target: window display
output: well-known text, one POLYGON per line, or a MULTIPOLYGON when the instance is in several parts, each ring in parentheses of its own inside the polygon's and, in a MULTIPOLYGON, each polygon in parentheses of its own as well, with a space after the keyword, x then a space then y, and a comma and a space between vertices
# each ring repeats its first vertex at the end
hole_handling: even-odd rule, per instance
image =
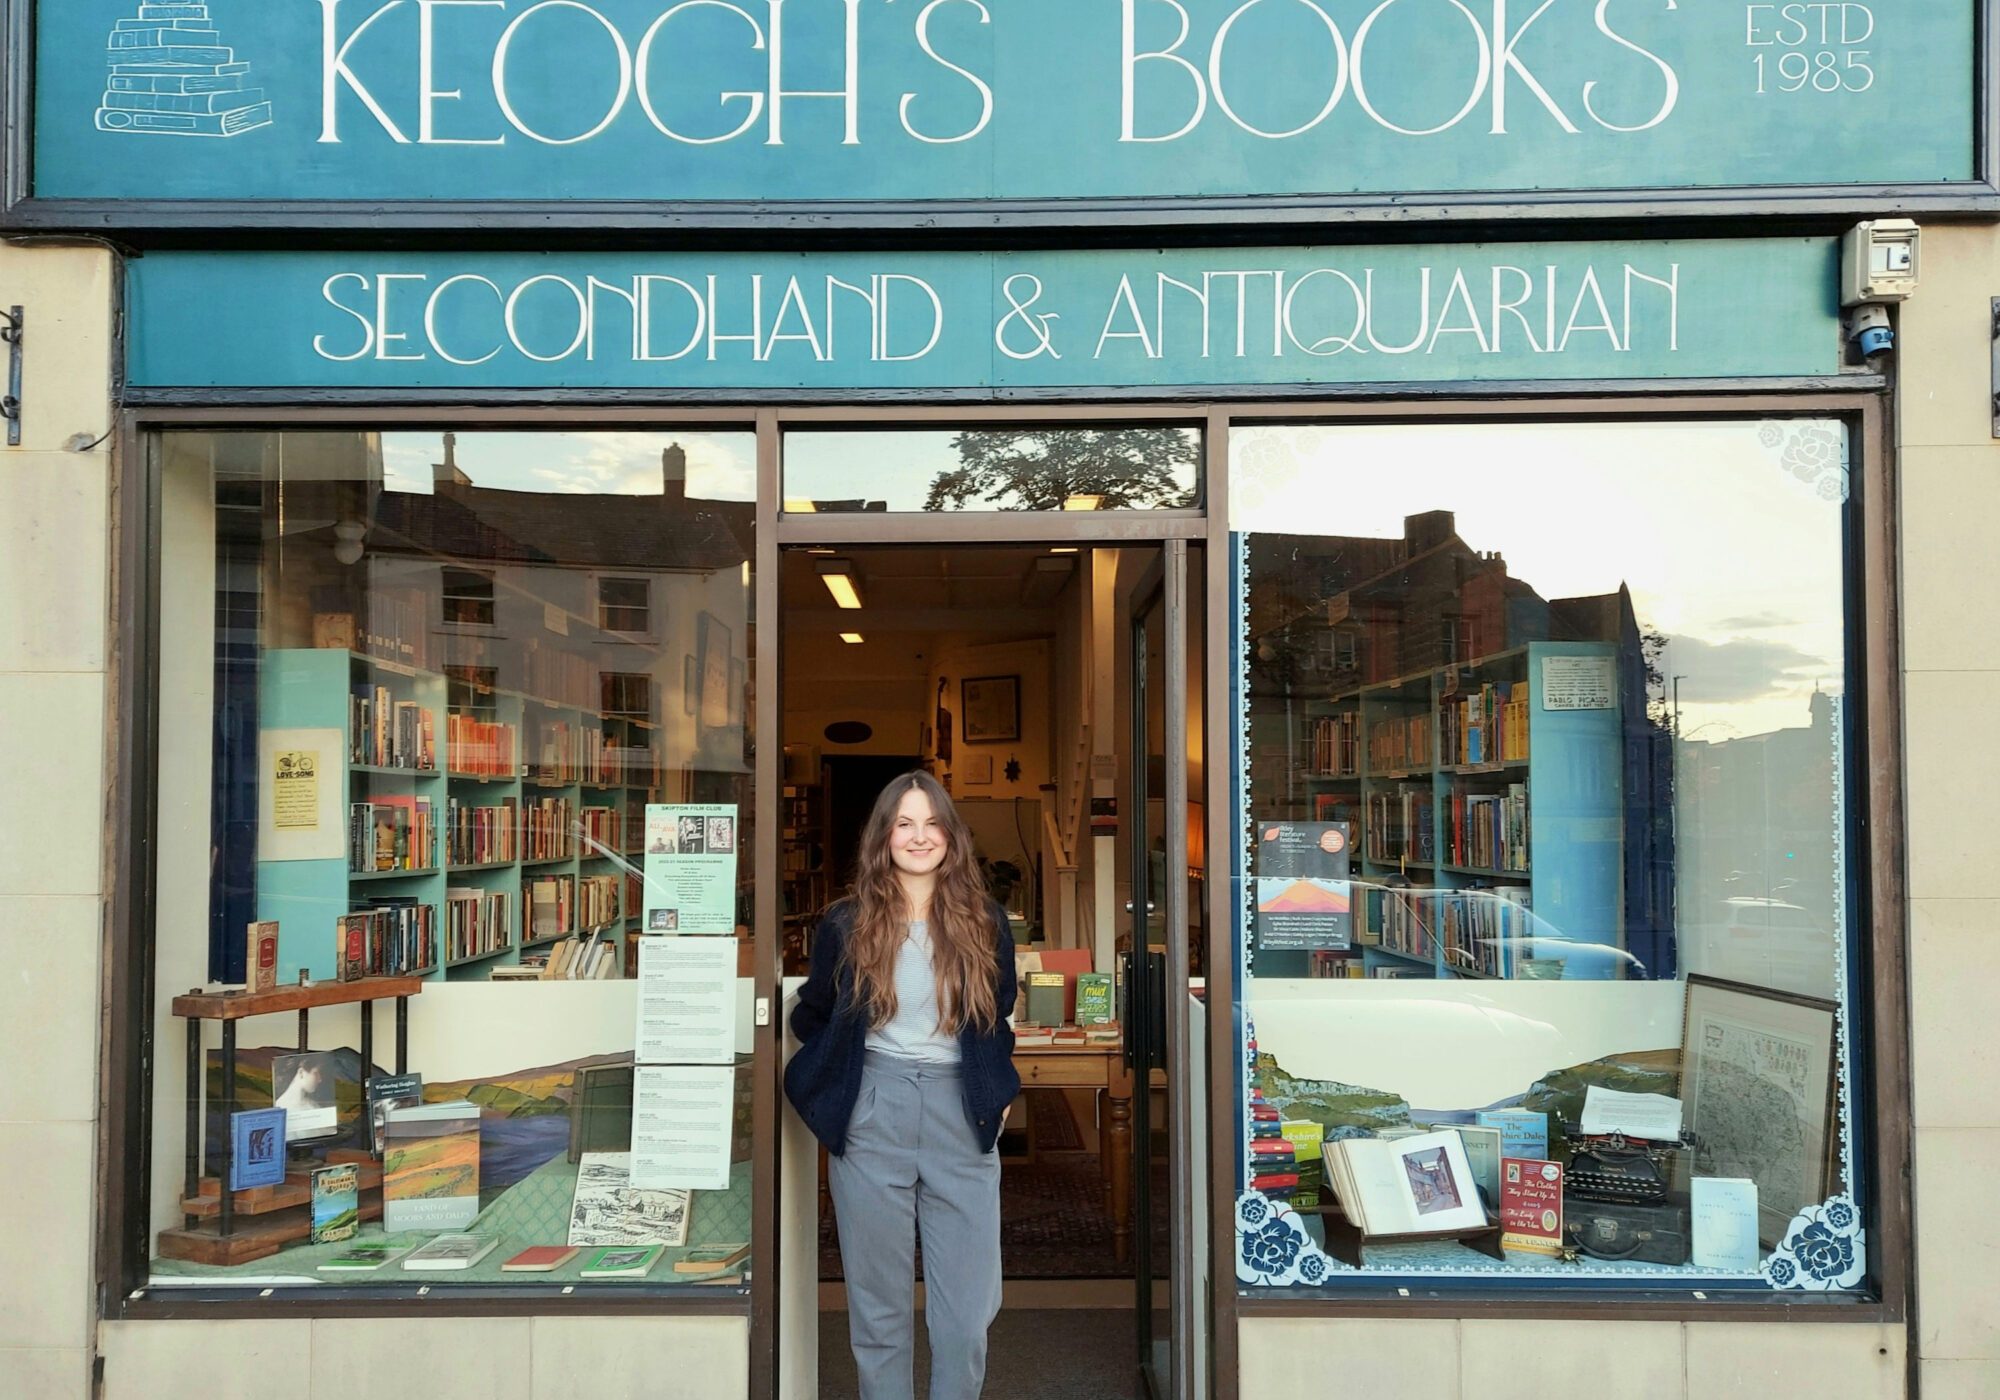
POLYGON ((747 432, 170 431, 154 439, 163 481, 162 735, 160 912, 154 953, 161 987, 195 989, 162 1002, 156 1033, 187 1058, 163 1057, 155 1087, 151 1287, 358 1286, 745 1284, 751 1230, 748 999, 752 753, 754 445, 747 432), (669 934, 709 947, 702 1097, 653 1093, 647 1075, 680 1073, 669 1036, 636 1076, 641 950, 669 934), (648 1143, 669 1130, 708 1143, 698 1181, 679 1180, 648 1143), (669 704, 689 666, 700 679, 700 705, 669 704))
POLYGON ((1245 1033, 1238 1278, 1247 1287, 1339 1287, 1397 1275, 1626 1280, 1697 1277, 1735 1288, 1855 1288, 1866 1276, 1848 1081, 1851 894, 1847 881, 1849 452, 1841 422, 1801 419, 1754 422, 1258 425, 1232 431, 1230 525, 1236 551, 1241 830, 1236 860, 1245 1033))

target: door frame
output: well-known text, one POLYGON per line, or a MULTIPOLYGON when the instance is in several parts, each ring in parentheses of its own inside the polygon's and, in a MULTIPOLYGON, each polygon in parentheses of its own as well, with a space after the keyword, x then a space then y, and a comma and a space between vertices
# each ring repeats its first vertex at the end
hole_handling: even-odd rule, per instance
MULTIPOLYGON (((1207 478, 1227 416, 1204 407, 1063 404, 973 411, 948 406, 768 409, 756 411, 757 489, 755 580, 757 615, 777 624, 756 627, 757 733, 773 737, 756 745, 755 793, 761 811, 779 811, 782 785, 782 554, 799 548, 948 547, 1069 544, 1084 548, 1159 548, 1159 559, 1133 593, 1135 605, 1162 589, 1167 683, 1186 672, 1187 541, 1204 541, 1223 526, 1211 504, 1226 499, 1207 478), (842 428, 884 431, 1023 425, 1152 425, 1189 427, 1203 433, 1195 507, 1114 512, 788 512, 783 509, 783 438, 786 431, 842 428)), ((1195 1325, 1213 1331, 1213 1317, 1196 1315, 1192 1268, 1195 1233, 1204 1222, 1193 1199, 1189 1094, 1207 1092, 1207 1078, 1189 1057, 1186 1007, 1188 910, 1185 881, 1169 880, 1167 897, 1170 1238, 1171 1398, 1214 1393, 1209 1376, 1194 1376, 1195 1325)), ((779 823, 758 822, 756 844, 756 995, 783 1006, 778 900, 779 823)), ((755 1058, 757 1131, 770 1134, 772 1190, 757 1183, 760 1199, 776 1202, 782 1032, 776 1013, 755 1058)), ((1167 869, 1185 869, 1187 850, 1186 706, 1162 736, 1165 752, 1183 757, 1166 765, 1167 869)), ((774 1353, 761 1361, 753 1349, 751 1395, 759 1399, 780 1394, 780 1365, 774 1353)), ((769 1310, 757 1319, 779 1337, 778 1282, 772 1280, 769 1310)), ((1149 1159, 1143 1143, 1132 1154, 1136 1166, 1149 1159)), ((1135 1220, 1135 1236, 1148 1222, 1135 1220)), ((795 1282, 785 1293, 801 1296, 795 1282)))

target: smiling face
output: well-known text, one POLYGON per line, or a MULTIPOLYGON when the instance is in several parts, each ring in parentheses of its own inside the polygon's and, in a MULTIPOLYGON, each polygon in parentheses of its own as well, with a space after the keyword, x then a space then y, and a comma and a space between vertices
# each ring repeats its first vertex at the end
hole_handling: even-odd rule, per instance
POLYGON ((900 798, 889 832, 888 842, 891 861, 899 874, 927 878, 936 872, 948 849, 949 838, 945 825, 935 811, 928 797, 920 788, 912 787, 900 798))

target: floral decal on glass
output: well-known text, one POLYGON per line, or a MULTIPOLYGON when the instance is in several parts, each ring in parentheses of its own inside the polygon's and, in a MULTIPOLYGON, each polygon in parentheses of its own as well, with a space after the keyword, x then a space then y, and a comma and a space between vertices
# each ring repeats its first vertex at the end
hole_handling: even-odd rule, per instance
POLYGON ((1349 1267, 1327 1257, 1307 1235, 1298 1215, 1255 1192, 1245 1192, 1236 1203, 1236 1230, 1238 1241, 1237 1278, 1243 1283, 1261 1285, 1318 1285, 1335 1270, 1349 1267))
POLYGON ((1815 490, 1822 500, 1836 502, 1848 499, 1849 473, 1844 432, 1837 424, 1821 421, 1768 420, 1758 427, 1759 443, 1777 458, 1781 468, 1799 481, 1815 490))
POLYGON ((1796 1215, 1780 1244, 1767 1260, 1761 1272, 1775 1289, 1830 1291, 1858 1286, 1866 1272, 1865 1239, 1860 1213, 1852 1199, 1842 1194, 1796 1215))

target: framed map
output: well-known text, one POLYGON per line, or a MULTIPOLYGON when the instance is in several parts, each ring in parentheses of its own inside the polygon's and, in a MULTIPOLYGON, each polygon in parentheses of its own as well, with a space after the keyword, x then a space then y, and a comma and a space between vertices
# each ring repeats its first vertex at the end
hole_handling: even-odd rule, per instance
POLYGON ((1697 1138, 1692 1167, 1697 1177, 1749 1178, 1758 1185, 1759 1240, 1774 1247, 1796 1214, 1832 1195, 1833 1095, 1832 1066, 1837 1010, 1832 1002, 1698 976, 1688 977, 1680 1089, 1687 1125, 1697 1138))

